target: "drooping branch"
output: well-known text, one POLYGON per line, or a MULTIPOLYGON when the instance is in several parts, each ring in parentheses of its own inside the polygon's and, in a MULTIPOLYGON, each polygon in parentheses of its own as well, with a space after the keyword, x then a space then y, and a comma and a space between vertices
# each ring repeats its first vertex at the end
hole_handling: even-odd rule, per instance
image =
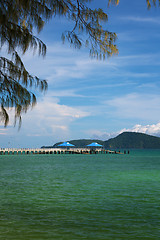
POLYGON ((73 29, 64 33, 62 38, 68 40, 70 44, 78 48, 86 44, 90 49, 91 56, 100 58, 105 55, 109 56, 117 52, 116 46, 114 43, 116 38, 115 34, 103 29, 103 25, 108 19, 107 14, 100 9, 94 10, 88 7, 90 0, 13 0, 0 0, 0 51, 4 45, 11 56, 11 58, 0 57, 0 102, 2 114, 2 122, 6 116, 5 126, 8 121, 9 117, 7 114, 7 108, 15 107, 15 117, 21 119, 21 114, 36 102, 35 95, 27 88, 36 87, 43 91, 45 91, 47 87, 47 82, 31 75, 26 69, 18 52, 20 51, 24 54, 27 50, 32 49, 34 51, 38 50, 39 54, 43 56, 46 54, 46 45, 38 38, 33 33, 33 29, 37 29, 38 32, 42 30, 44 23, 50 19, 51 17, 62 16, 71 21, 74 25, 73 29))
POLYGON ((96 57, 98 58, 105 57, 105 55, 109 56, 118 52, 117 48, 115 44, 116 36, 116 34, 103 29, 102 24, 101 26, 100 22, 105 22, 109 19, 106 13, 104 13, 102 9, 94 10, 91 9, 86 6, 82 1, 78 0, 77 1, 77 5, 70 5, 67 17, 75 22, 75 24, 72 30, 70 31, 66 31, 66 32, 62 37, 63 40, 67 39, 70 43, 70 44, 75 46, 75 47, 79 48, 83 45, 87 45, 87 47, 90 47, 90 53, 92 57, 96 57), (85 32, 86 38, 84 37, 83 32, 85 32), (83 38, 80 38, 81 35, 83 35, 83 38))

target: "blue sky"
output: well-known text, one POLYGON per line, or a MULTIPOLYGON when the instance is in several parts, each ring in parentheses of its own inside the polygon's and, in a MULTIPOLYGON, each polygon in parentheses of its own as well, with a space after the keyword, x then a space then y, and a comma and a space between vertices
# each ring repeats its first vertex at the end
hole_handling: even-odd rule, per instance
POLYGON ((69 43, 62 44, 61 37, 62 32, 67 29, 71 29, 72 24, 61 18, 55 18, 48 22, 42 31, 39 36, 47 46, 47 54, 45 58, 39 57, 31 51, 27 52, 23 57, 24 62, 28 70, 33 74, 43 78, 47 79, 49 87, 45 95, 37 92, 37 106, 22 116, 22 126, 20 130, 13 126, 12 116, 10 124, 6 129, 1 123, 0 130, 0 147, 38 147, 52 145, 56 142, 84 138, 96 138, 104 140, 115 136, 124 131, 131 131, 142 132, 153 135, 160 136, 160 50, 159 46, 160 40, 160 8, 152 8, 148 11, 145 0, 137 0, 133 1, 121 0, 118 6, 112 6, 108 8, 106 0, 92 2, 94 7, 101 7, 108 15, 108 19, 105 28, 109 30, 117 33, 118 38, 116 42, 119 50, 119 54, 103 61, 98 61, 89 57, 89 50, 85 48, 78 50, 69 47, 69 43))

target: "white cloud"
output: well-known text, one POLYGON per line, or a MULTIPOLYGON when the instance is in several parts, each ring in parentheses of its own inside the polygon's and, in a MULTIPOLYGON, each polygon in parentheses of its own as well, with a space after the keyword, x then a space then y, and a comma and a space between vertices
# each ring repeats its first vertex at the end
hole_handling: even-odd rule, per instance
POLYGON ((110 132, 103 131, 92 129, 87 131, 86 131, 89 136, 91 136, 91 139, 95 139, 104 140, 104 141, 114 137, 119 134, 117 132, 113 132, 109 133, 110 132))
POLYGON ((84 118, 90 115, 90 112, 86 111, 80 106, 71 107, 67 105, 59 103, 59 98, 48 96, 46 96, 40 100, 37 104, 33 109, 28 111, 27 113, 22 115, 22 125, 20 131, 17 130, 18 126, 15 129, 13 126, 14 120, 13 115, 14 117, 14 110, 9 110, 10 116, 10 126, 5 129, 1 128, 0 131, 0 135, 4 134, 9 137, 16 135, 24 139, 27 137, 34 137, 38 136, 42 138, 45 137, 53 137, 53 142, 59 140, 64 140, 70 137, 71 134, 70 129, 74 121, 84 118))
MULTIPOLYGON (((159 54, 147 54, 119 55, 115 57, 110 58, 105 61, 98 61, 94 59, 89 59, 88 53, 81 51, 75 50, 59 43, 54 43, 54 45, 48 45, 48 52, 45 58, 39 57, 37 55, 33 56, 32 52, 28 51, 24 57, 24 61, 27 68, 32 74, 47 79, 50 91, 52 88, 53 91, 58 90, 60 94, 59 88, 61 90, 61 94, 63 89, 68 88, 77 88, 83 87, 94 86, 98 82, 99 86, 103 85, 106 80, 110 83, 112 82, 112 87, 114 87, 114 84, 122 83, 126 80, 131 81, 134 79, 152 79, 157 77, 157 72, 148 72, 147 70, 142 72, 137 72, 133 71, 125 67, 130 65, 135 66, 143 66, 160 65, 159 58, 159 54), (115 80, 113 83, 113 78, 115 80)), ((70 90, 70 94, 73 96, 74 93, 70 90)), ((67 92, 63 92, 65 95, 67 92)))
POLYGON ((136 132, 143 133, 155 136, 159 136, 160 138, 160 121, 159 123, 150 125, 149 124, 147 125, 136 124, 136 125, 130 128, 124 128, 119 131, 115 132, 108 132, 104 130, 105 131, 95 130, 89 130, 88 133, 91 137, 93 139, 107 140, 111 138, 113 138, 120 134, 124 132, 136 132))
POLYGON ((138 124, 136 124, 133 128, 127 129, 125 128, 123 129, 118 133, 127 132, 125 131, 130 132, 136 132, 145 133, 151 135, 160 136, 160 121, 159 123, 150 125, 143 125, 145 126, 138 124))
POLYGON ((76 90, 74 89, 66 89, 62 90, 55 90, 51 92, 47 93, 47 96, 54 97, 84 97, 82 95, 78 94, 76 94, 76 90))
POLYGON ((80 118, 82 118, 90 115, 91 114, 78 107, 70 107, 66 105, 62 105, 60 104, 58 99, 57 98, 45 97, 44 99, 40 101, 32 111, 27 112, 27 114, 23 116, 22 121, 22 127, 21 132, 27 136, 33 135, 37 137, 37 133, 40 136, 50 136, 54 135, 59 136, 57 135, 64 136, 68 136, 70 132, 70 124, 80 118))
POLYGON ((113 108, 114 114, 116 116, 118 116, 123 119, 124 118, 141 119, 146 120, 146 119, 158 122, 160 118, 160 96, 158 95, 148 94, 144 94, 132 93, 119 97, 115 97, 114 99, 107 101, 106 102, 107 105, 113 108))
POLYGON ((79 51, 75 51, 71 48, 67 47, 60 43, 54 43, 54 46, 48 45, 47 48, 48 49, 47 54, 45 58, 40 57, 36 55, 33 56, 32 52, 28 51, 23 57, 25 64, 27 68, 32 74, 37 75, 40 77, 44 77, 48 80, 50 84, 55 83, 62 81, 65 82, 66 80, 74 78, 74 79, 83 78, 88 70, 88 66, 84 63, 82 65, 82 59, 84 59, 86 55, 87 54, 79 51))
POLYGON ((158 24, 159 26, 160 22, 160 18, 158 17, 150 18, 152 17, 146 17, 132 16, 124 16, 126 17, 121 17, 122 20, 126 20, 127 22, 129 21, 141 23, 147 23, 158 24))
POLYGON ((105 61, 98 61, 94 59, 89 59, 88 53, 81 51, 75 51, 71 48, 69 48, 59 43, 55 43, 54 47, 50 45, 48 47, 48 52, 45 58, 34 56, 31 52, 27 52, 24 57, 24 61, 26 65, 28 70, 32 73, 48 80, 49 84, 49 88, 51 85, 63 87, 64 84, 68 84, 70 82, 80 80, 81 84, 84 79, 86 84, 90 84, 92 77, 98 74, 99 78, 103 76, 108 78, 113 77, 123 77, 144 78, 155 77, 158 75, 155 73, 151 73, 145 72, 141 73, 137 73, 126 70, 127 69, 123 70, 123 67, 131 65, 139 66, 140 65, 144 65, 148 66, 155 65, 159 65, 159 54, 148 54, 126 55, 120 55, 110 58, 105 61))
POLYGON ((0 128, 0 135, 7 135, 7 133, 8 129, 6 128, 0 128))

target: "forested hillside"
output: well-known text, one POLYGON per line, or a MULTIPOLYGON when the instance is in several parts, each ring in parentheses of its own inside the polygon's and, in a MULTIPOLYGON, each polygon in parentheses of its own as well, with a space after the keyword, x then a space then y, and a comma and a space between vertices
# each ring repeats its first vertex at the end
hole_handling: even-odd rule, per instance
MULTIPOLYGON (((106 141, 99 140, 85 139, 74 140, 68 141, 76 147, 85 147, 89 144, 93 142, 96 142, 104 146, 104 148, 109 149, 132 149, 130 148, 139 149, 160 149, 160 139, 159 137, 151 136, 146 134, 133 132, 123 132, 123 133, 114 138, 110 139, 106 141)), ((51 146, 44 146, 41 148, 48 147, 46 148, 58 147, 59 144, 63 142, 59 142, 51 146)))

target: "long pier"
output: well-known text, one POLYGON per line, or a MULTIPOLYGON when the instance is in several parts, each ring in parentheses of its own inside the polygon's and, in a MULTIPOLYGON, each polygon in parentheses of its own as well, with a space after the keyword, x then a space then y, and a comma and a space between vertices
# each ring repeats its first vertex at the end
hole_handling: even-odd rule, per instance
POLYGON ((123 153, 119 151, 114 151, 102 149, 97 148, 93 150, 94 149, 84 148, 71 148, 67 149, 57 148, 0 148, 0 155, 10 155, 27 154, 109 154, 124 154, 128 153, 129 155, 129 151, 124 151, 123 153))

